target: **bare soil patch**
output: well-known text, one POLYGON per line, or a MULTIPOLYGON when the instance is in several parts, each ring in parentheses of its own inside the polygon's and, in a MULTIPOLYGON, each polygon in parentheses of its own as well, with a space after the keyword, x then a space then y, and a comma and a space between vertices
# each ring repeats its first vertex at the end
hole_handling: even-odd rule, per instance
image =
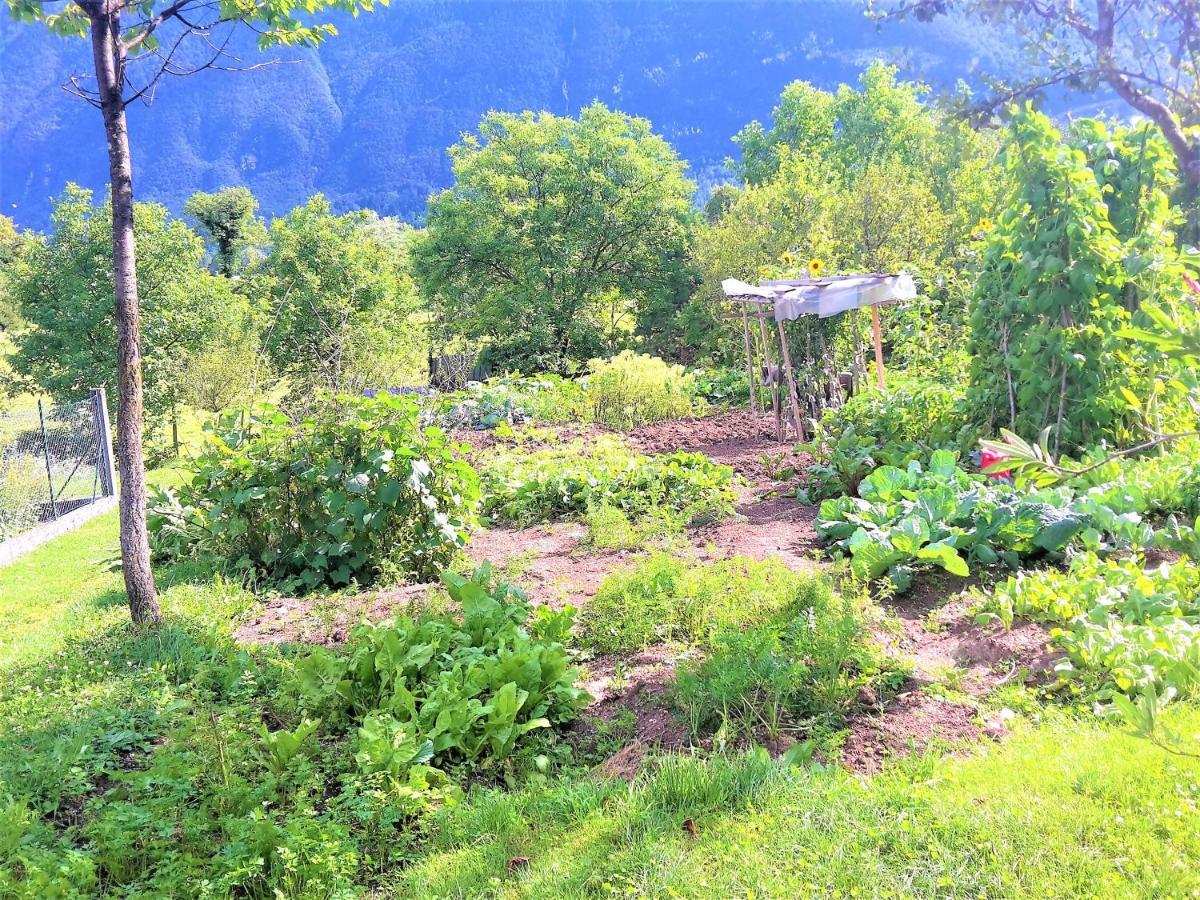
POLYGON ((636 428, 627 434, 630 445, 647 454, 667 453, 677 451, 702 452, 717 462, 730 466, 747 481, 755 493, 795 484, 794 478, 781 483, 771 478, 771 472, 790 468, 801 474, 813 461, 809 454, 795 451, 793 443, 780 443, 775 439, 773 418, 756 414, 746 409, 735 409, 704 417, 657 423, 636 428), (771 466, 763 458, 764 454, 770 458, 771 466))
POLYGON ((981 734, 980 727, 976 724, 977 708, 925 696, 918 689, 902 692, 880 715, 859 715, 850 721, 848 734, 842 749, 842 763, 853 770, 869 774, 877 773, 888 758, 924 751, 935 741, 953 744, 979 740, 981 734))
POLYGON ((521 529, 500 527, 484 530, 473 536, 467 551, 476 564, 488 561, 509 580, 523 588, 533 602, 559 608, 569 603, 578 606, 591 599, 606 575, 636 556, 636 552, 621 550, 596 551, 581 545, 587 530, 579 523, 553 523, 521 529))

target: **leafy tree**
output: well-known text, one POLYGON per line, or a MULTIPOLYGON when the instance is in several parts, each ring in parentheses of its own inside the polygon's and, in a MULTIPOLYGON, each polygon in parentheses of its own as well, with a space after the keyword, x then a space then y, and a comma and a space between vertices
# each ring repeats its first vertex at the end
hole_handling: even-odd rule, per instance
POLYGON ((24 250, 29 244, 29 237, 26 233, 18 231, 12 219, 5 216, 0 216, 0 333, 14 331, 22 324, 20 314, 19 303, 13 293, 12 280, 24 250))
MULTIPOLYGON (((1019 80, 1005 76, 995 77, 989 105, 1000 106, 1055 85, 1089 94, 1106 86, 1133 109, 1157 125, 1175 157, 1175 167, 1188 187, 1187 200, 1193 204, 1200 194, 1200 132, 1194 127, 1200 120, 1200 0, 918 0, 897 0, 880 4, 885 15, 912 15, 924 21, 956 11, 985 22, 1000 24, 1016 36, 1027 55, 1030 75, 1019 80)), ((1200 214, 1193 212, 1192 227, 1200 225, 1200 214)))
POLYGON ((374 7, 372 0, 141 0, 6 0, 12 16, 20 21, 43 24, 58 35, 91 38, 95 88, 90 88, 77 76, 70 76, 70 91, 101 110, 109 164, 113 286, 116 311, 117 381, 117 454, 122 474, 120 492, 122 569, 133 620, 157 623, 159 617, 146 522, 147 496, 143 442, 143 342, 140 329, 131 156, 126 111, 130 103, 149 98, 165 75, 190 75, 211 68, 228 68, 237 62, 226 53, 232 30, 245 26, 257 34, 259 45, 316 45, 337 30, 332 24, 313 21, 321 13, 335 8, 351 12, 374 7), (198 63, 191 54, 193 47, 199 51, 198 63))
POLYGON ((290 379, 293 399, 310 398, 318 391, 354 391, 391 386, 419 371, 426 361, 425 323, 408 269, 408 244, 414 232, 408 227, 366 211, 334 215, 326 198, 317 196, 272 223, 269 253, 249 272, 255 290, 268 305, 266 351, 279 372, 290 379))
MULTIPOLYGON (((116 344, 117 322, 112 304, 111 213, 108 204, 94 205, 91 192, 71 185, 55 204, 52 234, 31 244, 12 273, 12 287, 22 315, 31 327, 16 336, 11 368, 22 382, 63 400, 83 398, 92 387, 113 383, 118 367, 116 344)), ((137 203, 134 210, 135 236, 140 249, 136 276, 141 286, 145 412, 151 427, 161 425, 186 397, 190 359, 208 346, 230 319, 237 320, 245 303, 235 296, 226 280, 210 274, 203 268, 204 241, 181 221, 170 218, 162 205, 137 203)))
MULTIPOLYGON (((926 299, 922 307, 887 309, 888 333, 902 337, 904 350, 923 348, 920 362, 961 360, 961 353, 945 352, 961 342, 967 315, 963 273, 971 261, 971 236, 980 220, 991 214, 1001 184, 995 163, 998 141, 924 102, 925 86, 897 81, 895 70, 877 62, 864 72, 857 90, 844 85, 831 94, 799 81, 785 88, 769 127, 753 122, 737 136, 744 155, 734 166, 748 181, 715 221, 697 235, 693 252, 705 276, 698 300, 713 309, 724 305, 721 278, 783 277, 785 267, 798 274, 808 260, 818 258, 830 272, 909 270, 920 279, 926 299)), ((824 329, 854 339, 853 321, 824 329)), ((729 332, 725 352, 739 354, 740 336, 729 332)))
POLYGON ((243 267, 246 250, 266 242, 267 234, 261 220, 257 215, 258 201, 246 187, 231 187, 212 193, 197 192, 185 203, 184 211, 196 220, 215 246, 214 261, 219 272, 230 278, 243 267))
MULTIPOLYGON (((1172 155, 1148 123, 1129 129, 1090 119, 1074 123, 1065 137, 1045 116, 1026 107, 1013 120, 1013 143, 1006 155, 1011 185, 1000 217, 987 242, 973 300, 971 392, 982 423, 992 429, 1002 425, 1031 437, 1049 426, 1054 452, 1073 450, 1107 439, 1127 443, 1138 440, 1142 409, 1150 409, 1163 391, 1155 386, 1157 355, 1125 336, 1130 327, 1146 325, 1145 304, 1170 310, 1186 272, 1175 246, 1175 230, 1181 219, 1166 199, 1176 177, 1172 155)), ((1174 424, 1163 420, 1176 412, 1159 408, 1157 425, 1174 424)))
POLYGON ((561 370, 625 343, 641 311, 678 292, 691 213, 692 184, 684 177, 684 165, 666 141, 651 132, 649 123, 594 103, 574 119, 542 113, 488 113, 478 131, 450 149, 456 184, 430 199, 427 230, 415 248, 415 275, 445 334, 487 343, 488 358, 499 367, 524 370, 561 370))

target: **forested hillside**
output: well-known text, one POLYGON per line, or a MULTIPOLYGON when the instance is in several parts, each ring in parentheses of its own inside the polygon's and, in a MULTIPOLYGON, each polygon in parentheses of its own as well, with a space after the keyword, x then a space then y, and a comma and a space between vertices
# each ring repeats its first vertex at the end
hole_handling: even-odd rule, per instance
MULTIPOLYGON (((281 214, 320 190, 340 209, 364 207, 416 221, 424 214, 426 195, 450 182, 447 148, 488 111, 538 108, 571 115, 594 99, 647 118, 690 164, 702 191, 734 148, 730 137, 753 118, 766 118, 785 83, 800 77, 827 88, 852 81, 874 57, 900 62, 905 72, 947 89, 982 61, 995 70, 1001 45, 951 20, 931 26, 890 25, 882 34, 865 22, 858 2, 498 2, 452 2, 404 2, 339 26, 344 39, 287 54, 286 64, 235 75, 199 75, 162 84, 151 115, 137 107, 130 110, 139 197, 163 202, 176 212, 192 192, 243 183, 254 191, 268 215, 281 214)), ((89 106, 61 89, 65 73, 86 71, 90 52, 85 42, 63 40, 3 18, 0 25, 0 208, 23 226, 45 227, 51 200, 70 181, 100 189, 108 179, 98 118, 89 106)))

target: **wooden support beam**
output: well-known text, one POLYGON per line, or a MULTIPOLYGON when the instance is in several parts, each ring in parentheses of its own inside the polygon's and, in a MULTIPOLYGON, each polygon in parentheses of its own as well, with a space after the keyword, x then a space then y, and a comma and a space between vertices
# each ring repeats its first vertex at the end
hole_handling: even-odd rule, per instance
POLYGON ((768 374, 774 371, 775 376, 770 378, 769 385, 772 408, 776 426, 776 440, 782 443, 784 438, 778 377, 778 368, 775 364, 770 349, 770 344, 762 317, 758 321, 759 332, 763 347, 763 352, 768 374))
POLYGON ((874 351, 876 366, 877 385, 880 390, 884 390, 885 384, 881 334, 880 318, 877 304, 871 306, 874 351))
POLYGON ((798 441, 802 442, 806 439, 802 423, 798 394, 795 381, 787 339, 786 331, 782 322, 776 321, 780 338, 784 372, 788 385, 793 421, 798 441))
POLYGON ((757 416, 759 409, 758 399, 755 387, 754 364, 754 357, 751 346, 751 341, 745 304, 741 304, 742 326, 748 378, 748 382, 752 412, 757 416))

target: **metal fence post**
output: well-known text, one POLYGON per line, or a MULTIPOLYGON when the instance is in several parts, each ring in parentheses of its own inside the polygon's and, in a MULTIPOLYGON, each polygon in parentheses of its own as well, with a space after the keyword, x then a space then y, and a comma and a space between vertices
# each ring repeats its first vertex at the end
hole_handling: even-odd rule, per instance
POLYGON ((105 388, 101 386, 92 390, 91 397, 97 443, 97 468, 99 475, 102 496, 113 496, 116 492, 116 475, 112 447, 105 388))
POLYGON ((48 484, 52 515, 54 519, 58 520, 58 514, 53 481, 52 466, 49 450, 48 436, 45 421, 43 402, 39 397, 38 402, 38 408, 40 428, 43 444, 43 452, 48 484))

